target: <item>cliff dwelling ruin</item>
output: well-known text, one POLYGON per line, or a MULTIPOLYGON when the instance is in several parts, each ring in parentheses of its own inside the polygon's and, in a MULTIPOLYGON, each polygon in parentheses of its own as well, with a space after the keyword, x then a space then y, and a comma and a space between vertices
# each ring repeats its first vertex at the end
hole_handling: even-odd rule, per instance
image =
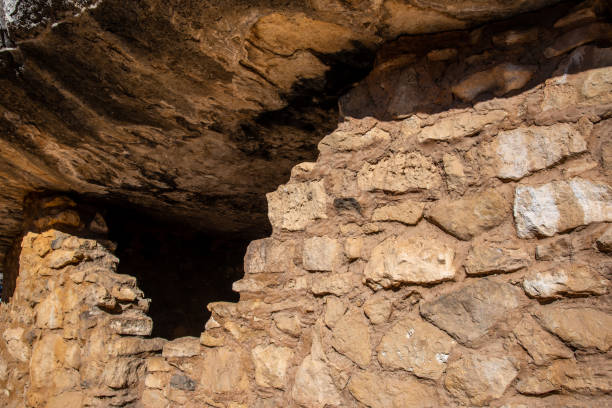
POLYGON ((15 408, 129 407, 142 408, 264 408, 611 407, 612 401, 612 6, 609 1, 399 0, 231 0, 227 1, 147 0, 127 4, 116 0, 0 0, 0 272, 3 276, 0 309, 0 407, 15 408))

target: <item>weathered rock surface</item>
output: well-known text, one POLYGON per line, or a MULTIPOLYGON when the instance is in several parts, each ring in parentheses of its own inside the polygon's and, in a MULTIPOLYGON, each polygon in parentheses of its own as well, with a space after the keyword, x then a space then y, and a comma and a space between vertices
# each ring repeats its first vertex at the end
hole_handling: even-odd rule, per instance
POLYGON ((351 377, 348 387, 351 394, 359 401, 366 406, 372 408, 384 408, 389 407, 398 408, 402 407, 409 408, 418 408, 416 407, 428 408, 438 406, 437 400, 435 396, 433 388, 410 379, 401 379, 388 375, 377 375, 373 373, 361 371, 351 377))
POLYGON ((530 255, 518 242, 508 241, 493 241, 480 244, 474 244, 470 250, 464 264, 467 275, 481 275, 495 273, 507 273, 516 271, 529 265, 530 255))
POLYGON ((567 124, 559 124, 550 126, 535 126, 500 132, 493 143, 492 148, 497 161, 497 176, 503 179, 518 180, 532 172, 552 166, 568 156, 586 151, 587 147, 585 140, 573 127, 567 124))
POLYGON ((481 131, 485 126, 501 122, 507 116, 506 112, 499 110, 481 114, 471 112, 467 112, 454 115, 439 120, 431 126, 423 128, 418 136, 418 140, 422 142, 442 140, 451 140, 474 135, 481 131))
POLYGON ((509 284, 501 283, 486 279, 480 279, 456 291, 445 294, 432 301, 421 304, 420 309, 421 315, 426 319, 455 338, 459 342, 468 346, 476 345, 483 336, 489 334, 498 325, 507 321, 510 313, 521 305, 523 301, 520 289, 509 284))
POLYGON ((291 349, 284 347, 280 347, 270 345, 266 346, 259 346, 253 349, 252 354, 255 367, 255 379, 257 384, 263 387, 267 387, 284 388, 287 380, 286 375, 287 369, 289 365, 289 361, 292 357, 293 353, 291 349))
POLYGON ((326 219, 327 196, 324 185, 319 182, 313 182, 311 183, 303 183, 281 186, 277 191, 267 194, 268 202, 268 216, 273 227, 291 231, 302 230, 309 224, 318 219, 326 219))
POLYGON ((536 236, 552 236, 557 233, 595 222, 612 221, 612 188, 606 184, 593 182, 579 178, 575 178, 568 181, 558 181, 543 185, 539 187, 519 186, 516 190, 514 204, 514 213, 517 231, 520 238, 528 238, 536 236))
POLYGON ((378 208, 374 212, 372 218, 373 221, 397 221, 409 225, 416 225, 423 215, 424 203, 412 202, 405 202, 405 203, 394 205, 393 204, 378 208))
POLYGON ((549 331, 555 334, 572 346, 578 348, 595 348, 602 351, 608 351, 612 346, 612 315, 594 308, 584 307, 560 306, 552 303, 551 305, 543 306, 537 314, 538 321, 549 331))
POLYGON ((361 367, 367 367, 371 358, 371 344, 368 321, 360 310, 356 309, 351 309, 335 324, 332 333, 333 337, 332 344, 337 351, 345 355, 361 367))
POLYGON ((474 352, 463 356, 459 359, 450 363, 447 372, 444 384, 447 390, 465 404, 471 404, 477 406, 486 406, 492 401, 502 396, 505 391, 513 380, 517 376, 518 372, 509 359, 504 357, 482 355, 478 352, 474 352))
POLYGON ((554 336, 546 331, 530 316, 525 316, 514 329, 513 332, 522 346, 524 347, 537 365, 545 365, 556 359, 563 358, 569 358, 573 357, 573 352, 554 336))
POLYGON ((454 258, 454 251, 445 245, 434 241, 427 241, 423 238, 402 236, 389 238, 374 249, 368 263, 365 268, 364 275, 367 283, 374 287, 390 288, 404 284, 427 284, 452 279, 456 272, 453 262, 454 258))
POLYGON ((431 221, 438 225, 444 230, 462 240, 468 240, 488 230, 501 224, 509 214, 509 205, 499 192, 492 190, 491 190, 458 200, 448 201, 441 201, 432 208, 428 216, 431 221))
POLYGON ((432 325, 417 319, 406 319, 398 322, 385 334, 377 347, 378 359, 383 367, 390 370, 401 369, 414 373, 416 376, 435 380, 441 377, 446 367, 446 362, 455 343, 449 336, 432 325))
POLYGON ((383 159, 379 162, 375 164, 364 164, 358 174, 358 184, 360 188, 366 191, 372 191, 379 190, 400 193, 414 191, 432 190, 437 188, 441 185, 442 181, 437 169, 429 157, 416 153, 404 154, 400 153, 383 159))
POLYGON ((306 240, 304 244, 302 261, 305 269, 311 271, 333 271, 334 263, 339 251, 339 245, 335 240, 325 237, 314 237, 306 240))
POLYGON ((602 295, 608 293, 609 282, 587 265, 568 264, 570 265, 562 265, 554 269, 540 272, 533 272, 527 275, 523 282, 523 286, 527 294, 533 297, 543 299, 559 298, 565 296, 571 296, 602 295))
POLYGON ((596 244, 599 250, 607 253, 612 252, 612 227, 608 227, 602 235, 597 239, 596 244))

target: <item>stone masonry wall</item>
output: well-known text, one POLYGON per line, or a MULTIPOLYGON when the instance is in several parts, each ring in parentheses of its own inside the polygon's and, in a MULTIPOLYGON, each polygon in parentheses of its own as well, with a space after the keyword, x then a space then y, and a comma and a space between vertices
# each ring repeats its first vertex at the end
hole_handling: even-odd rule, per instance
POLYGON ((375 70, 341 100, 344 119, 337 130, 320 141, 318 162, 296 165, 289 182, 267 196, 273 236, 250 243, 245 259, 245 277, 234 284, 241 301, 208 304, 212 316, 200 338, 146 339, 152 322, 145 315, 147 303, 133 279, 113 273, 117 260, 99 243, 52 231, 24 237, 17 288, 10 304, 2 305, 0 402, 14 407, 101 406, 264 408, 273 407, 368 407, 372 408, 481 407, 608 407, 612 402, 612 304, 610 294, 612 271, 612 25, 599 8, 579 7, 566 16, 519 26, 490 25, 472 32, 401 40, 381 50, 375 70))

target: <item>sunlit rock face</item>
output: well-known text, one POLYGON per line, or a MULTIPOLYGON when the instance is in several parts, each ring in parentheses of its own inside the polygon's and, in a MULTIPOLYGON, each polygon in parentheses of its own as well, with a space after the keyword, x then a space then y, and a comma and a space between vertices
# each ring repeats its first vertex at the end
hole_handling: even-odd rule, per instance
POLYGON ((337 98, 371 69, 375 51, 382 43, 402 35, 462 29, 557 3, 552 0, 510 2, 504 1, 318 1, 290 3, 279 1, 145 1, 128 5, 120 1, 74 1, 4 0, 4 21, 18 49, 1 52, 0 135, 0 173, 3 187, 0 192, 0 258, 17 233, 21 215, 20 205, 26 193, 39 190, 72 190, 129 202, 154 212, 190 221, 203 228, 254 237, 269 232, 264 194, 288 179, 291 166, 316 158, 316 143, 338 123, 337 98))

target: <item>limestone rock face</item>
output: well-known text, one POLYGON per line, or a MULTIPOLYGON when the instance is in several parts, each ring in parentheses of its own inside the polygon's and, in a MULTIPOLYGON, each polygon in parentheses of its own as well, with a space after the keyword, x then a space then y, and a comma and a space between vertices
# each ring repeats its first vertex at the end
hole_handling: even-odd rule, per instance
POLYGON ((517 231, 520 238, 527 238, 538 236, 552 236, 557 233, 595 222, 612 221, 612 188, 606 184, 593 182, 579 178, 575 178, 568 181, 557 181, 537 187, 521 186, 516 189, 514 204, 514 212, 517 231))
POLYGON ((373 250, 370 260, 366 266, 364 274, 367 282, 374 287, 380 286, 384 288, 388 288, 405 284, 417 284, 434 283, 453 278, 456 272, 453 265, 454 251, 443 244, 432 241, 427 242, 424 238, 397 237, 387 239, 373 250))
POLYGON ((464 240, 468 240, 479 234, 500 224, 505 220, 509 213, 509 206, 502 195, 496 191, 487 191, 482 193, 462 199, 439 203, 433 207, 429 214, 429 218, 435 223, 439 225, 446 231, 460 239, 464 240))
POLYGON ((499 283, 491 280, 483 279, 470 284, 459 290, 445 294, 432 301, 421 304, 420 311, 423 317, 449 334, 462 344, 469 346, 476 344, 482 337, 489 333, 497 325, 506 321, 512 311, 521 305, 523 301, 520 289, 508 284, 499 283))
POLYGON ((432 325, 424 322, 417 318, 404 320, 397 323, 385 334, 377 347, 378 359, 383 367, 390 370, 401 369, 414 373, 416 376, 435 380, 441 377, 446 367, 446 363, 455 342, 446 334, 432 325))

